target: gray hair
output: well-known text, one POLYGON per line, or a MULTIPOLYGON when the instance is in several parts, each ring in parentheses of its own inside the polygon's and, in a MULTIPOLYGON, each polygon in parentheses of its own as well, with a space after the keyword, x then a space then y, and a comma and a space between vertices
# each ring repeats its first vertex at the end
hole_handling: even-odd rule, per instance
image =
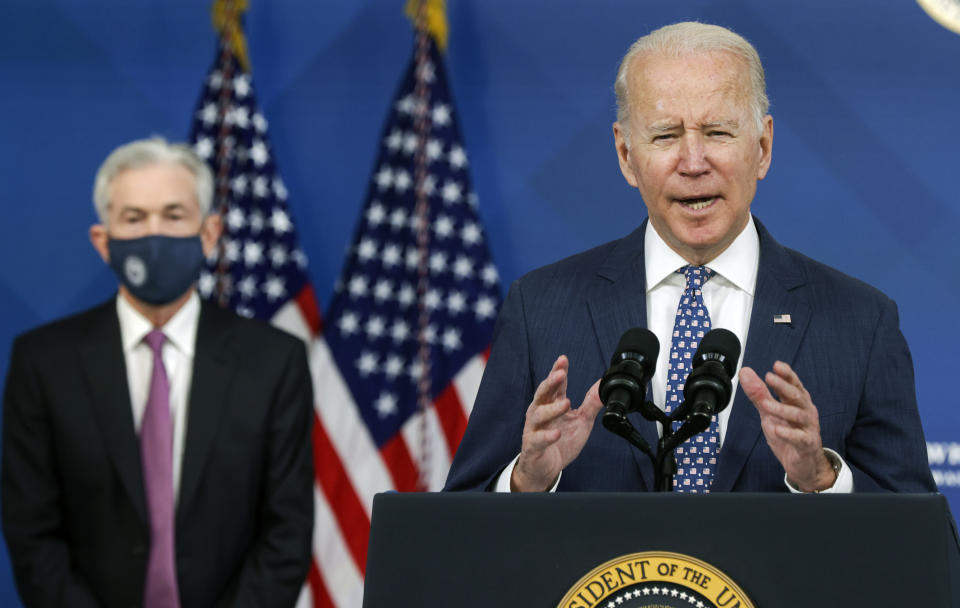
POLYGON ((675 58, 706 52, 728 52, 743 62, 748 71, 752 94, 750 98, 751 111, 759 133, 763 128, 763 119, 769 111, 769 101, 766 93, 765 74, 757 51, 747 40, 734 32, 721 26, 696 22, 682 22, 662 27, 636 40, 627 51, 619 67, 614 86, 617 105, 617 118, 624 130, 629 145, 630 137, 629 120, 630 106, 627 75, 629 65, 635 56, 645 53, 675 58))
POLYGON ((117 174, 125 170, 160 164, 179 164, 189 170, 195 177, 196 197, 202 216, 207 216, 211 211, 213 196, 213 175, 206 163, 186 144, 172 143, 161 137, 157 136, 147 139, 137 140, 123 145, 113 150, 100 166, 96 174, 93 192, 93 200, 100 222, 106 224, 108 216, 109 199, 108 192, 110 184, 117 174))

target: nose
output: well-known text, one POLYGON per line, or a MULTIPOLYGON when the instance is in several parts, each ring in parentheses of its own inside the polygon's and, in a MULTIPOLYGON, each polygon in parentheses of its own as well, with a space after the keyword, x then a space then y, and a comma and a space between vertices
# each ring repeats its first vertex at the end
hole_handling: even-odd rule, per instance
POLYGON ((706 148, 700 134, 688 132, 681 139, 679 150, 679 160, 677 169, 680 174, 689 177, 696 177, 709 172, 710 168, 706 153, 706 148))
POLYGON ((163 217, 158 213, 150 213, 147 217, 145 223, 146 231, 148 235, 164 234, 163 217))

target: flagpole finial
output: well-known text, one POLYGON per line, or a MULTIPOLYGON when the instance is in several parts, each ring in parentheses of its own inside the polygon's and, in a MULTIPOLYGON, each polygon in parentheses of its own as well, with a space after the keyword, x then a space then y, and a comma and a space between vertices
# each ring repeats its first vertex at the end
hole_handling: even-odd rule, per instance
POLYGON ((408 0, 405 11, 406 15, 418 29, 424 30, 431 34, 440 50, 445 52, 448 36, 448 25, 446 17, 446 0, 408 0))
POLYGON ((211 12, 213 26, 221 35, 224 45, 228 47, 242 67, 245 72, 250 72, 250 64, 248 56, 246 38, 240 20, 241 15, 248 10, 248 0, 214 0, 211 12))

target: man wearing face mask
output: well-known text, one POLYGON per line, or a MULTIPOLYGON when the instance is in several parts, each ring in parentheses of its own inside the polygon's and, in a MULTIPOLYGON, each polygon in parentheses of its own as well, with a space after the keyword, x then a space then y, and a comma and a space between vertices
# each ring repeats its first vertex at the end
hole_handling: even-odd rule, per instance
POLYGON ((31 331, 14 341, 4 401, 2 490, 4 530, 19 592, 26 606, 143 606, 148 607, 293 606, 310 563, 313 510, 313 480, 310 444, 312 392, 303 343, 263 323, 243 319, 200 300, 194 285, 205 256, 212 253, 220 233, 220 217, 211 212, 213 181, 209 168, 187 148, 156 138, 123 145, 106 158, 95 179, 94 198, 100 221, 89 230, 92 245, 120 279, 118 294, 95 308, 31 331))

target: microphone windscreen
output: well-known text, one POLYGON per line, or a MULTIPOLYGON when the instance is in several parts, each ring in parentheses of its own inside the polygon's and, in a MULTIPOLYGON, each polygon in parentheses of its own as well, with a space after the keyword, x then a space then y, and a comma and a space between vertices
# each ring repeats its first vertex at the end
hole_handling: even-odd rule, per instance
POLYGON ((718 360, 723 364, 729 376, 733 376, 741 351, 741 343, 735 334, 727 329, 717 328, 708 332, 701 341, 694 357, 694 367, 706 360, 718 360))
POLYGON ((659 342, 654 334, 646 328, 635 327, 628 330, 622 335, 612 360, 611 365, 623 359, 625 354, 632 353, 637 353, 645 360, 655 362, 659 353, 659 342))

